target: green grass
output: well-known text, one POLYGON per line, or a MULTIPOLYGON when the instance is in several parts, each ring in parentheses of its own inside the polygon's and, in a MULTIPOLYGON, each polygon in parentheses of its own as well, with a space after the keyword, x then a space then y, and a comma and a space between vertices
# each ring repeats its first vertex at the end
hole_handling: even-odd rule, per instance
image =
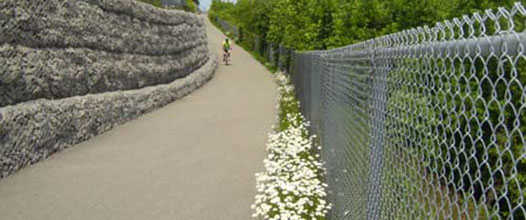
POLYGON ((281 131, 285 130, 292 125, 293 122, 288 120, 287 115, 288 114, 299 114, 300 112, 299 105, 295 96, 294 92, 290 93, 292 94, 287 94, 283 97, 291 97, 291 101, 280 100, 279 107, 279 128, 278 126, 279 131, 281 131))

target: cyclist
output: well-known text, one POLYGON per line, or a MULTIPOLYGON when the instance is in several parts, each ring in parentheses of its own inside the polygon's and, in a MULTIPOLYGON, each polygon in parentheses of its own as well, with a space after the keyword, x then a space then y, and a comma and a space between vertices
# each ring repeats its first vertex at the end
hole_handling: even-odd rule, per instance
POLYGON ((230 56, 231 44, 229 39, 227 38, 223 41, 222 45, 224 53, 223 60, 224 61, 227 66, 228 64, 228 60, 230 56))

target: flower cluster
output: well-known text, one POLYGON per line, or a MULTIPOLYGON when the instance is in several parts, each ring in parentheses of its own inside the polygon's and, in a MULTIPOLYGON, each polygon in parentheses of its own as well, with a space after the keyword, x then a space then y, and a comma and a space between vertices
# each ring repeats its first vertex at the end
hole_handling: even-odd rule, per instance
MULTIPOLYGON (((253 217, 269 220, 290 220, 313 219, 325 219, 325 216, 330 206, 324 199, 326 195, 326 189, 327 185, 321 182, 320 178, 324 171, 322 164, 319 161, 319 155, 313 155, 314 140, 315 136, 308 136, 307 129, 309 125, 299 112, 286 112, 283 119, 289 122, 288 126, 282 130, 269 135, 267 147, 268 155, 264 161, 265 171, 261 173, 256 174, 257 190, 257 194, 255 198, 255 202, 252 208, 255 212, 253 217)), ((278 73, 277 78, 279 89, 281 107, 279 111, 283 111, 283 105, 298 104, 294 100, 294 89, 289 83, 289 79, 282 73, 278 73)))

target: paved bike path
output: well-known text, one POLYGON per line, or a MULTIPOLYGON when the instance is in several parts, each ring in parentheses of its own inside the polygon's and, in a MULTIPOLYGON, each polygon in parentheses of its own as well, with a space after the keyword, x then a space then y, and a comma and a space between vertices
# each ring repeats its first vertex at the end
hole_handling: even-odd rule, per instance
MULTIPOLYGON (((183 220, 250 219, 251 213, 250 207, 255 193, 254 173, 263 169, 262 161, 265 156, 266 135, 275 119, 276 87, 270 73, 247 53, 234 45, 231 66, 220 65, 214 78, 202 88, 167 106, 116 128, 79 145, 56 154, 44 161, 26 168, 0 182, 0 219, 5 220, 112 219, 162 220, 167 219, 183 220)), ((225 37, 208 22, 207 30, 210 48, 220 56, 221 42, 225 37)))

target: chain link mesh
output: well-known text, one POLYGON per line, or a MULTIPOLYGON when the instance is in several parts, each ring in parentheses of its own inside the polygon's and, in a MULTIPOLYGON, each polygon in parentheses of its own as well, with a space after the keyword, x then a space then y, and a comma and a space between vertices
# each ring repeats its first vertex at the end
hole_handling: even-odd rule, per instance
POLYGON ((519 220, 526 219, 526 43, 525 22, 526 10, 523 4, 517 3, 510 9, 487 10, 482 14, 477 14, 439 23, 432 27, 421 27, 385 36, 342 48, 326 51, 314 51, 294 54, 292 74, 304 115, 312 122, 312 133, 318 133, 323 147, 321 154, 328 172, 325 178, 329 186, 328 200, 334 205, 328 219, 507 219, 519 220))
POLYGON ((187 4, 186 0, 161 0, 162 5, 165 6, 171 7, 172 6, 187 6, 187 4))
POLYGON ((234 39, 238 39, 240 37, 239 34, 239 28, 236 26, 231 24, 224 20, 219 17, 216 16, 215 18, 215 22, 219 25, 222 30, 229 33, 234 39))

